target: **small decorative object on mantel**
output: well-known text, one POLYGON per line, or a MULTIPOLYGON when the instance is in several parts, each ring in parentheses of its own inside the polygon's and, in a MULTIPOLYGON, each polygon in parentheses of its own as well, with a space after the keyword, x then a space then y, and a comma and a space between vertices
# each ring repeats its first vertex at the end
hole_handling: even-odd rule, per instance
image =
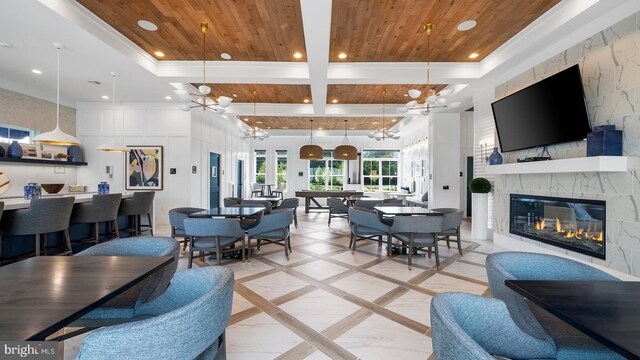
POLYGON ((70 162, 83 162, 84 160, 83 153, 81 147, 76 145, 69 146, 67 150, 68 160, 70 162))
POLYGON ((622 130, 615 130, 615 125, 603 125, 594 127, 593 131, 587 134, 587 156, 622 156, 622 130))
POLYGON ((494 146, 492 154, 489 157, 489 164, 492 165, 498 165, 503 163, 503 159, 502 155, 498 152, 498 148, 494 146))
POLYGON ((27 200, 36 199, 41 197, 41 186, 36 183, 28 182, 24 187, 24 199, 27 200))
POLYGON ((100 182, 98 185, 98 194, 102 195, 109 194, 110 189, 110 185, 106 182, 100 182))
POLYGON ((22 158, 23 154, 23 151, 21 146, 18 142, 14 140, 9 146, 8 149, 8 155, 10 158, 14 158, 18 159, 22 158))

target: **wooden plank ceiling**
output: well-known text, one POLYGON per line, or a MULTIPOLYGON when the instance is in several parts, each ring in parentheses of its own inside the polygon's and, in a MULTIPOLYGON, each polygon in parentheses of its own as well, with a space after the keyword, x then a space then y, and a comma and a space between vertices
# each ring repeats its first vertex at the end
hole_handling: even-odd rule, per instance
MULTIPOLYGON (((335 99, 342 104, 382 104, 382 90, 386 88, 387 92, 385 99, 385 104, 405 104, 413 99, 405 95, 409 89, 419 89, 425 96, 428 89, 426 84, 416 84, 398 85, 390 84, 380 85, 368 84, 346 85, 341 85, 329 84, 327 92, 327 104, 331 103, 335 99)), ((429 88, 439 91, 446 87, 446 85, 430 85, 429 88)), ((420 100, 424 101, 424 96, 421 96, 420 100)))
POLYGON ((202 36, 199 23, 204 20, 209 22, 209 30, 206 37, 207 60, 220 60, 220 54, 226 52, 232 56, 232 60, 251 61, 306 61, 304 37, 300 4, 300 0, 188 0, 121 1, 78 0, 78 2, 150 54, 161 50, 165 55, 161 60, 203 60, 202 36), (158 31, 147 31, 137 25, 138 20, 147 20, 157 25, 158 31), (299 59, 293 59, 294 52, 299 52, 304 56, 299 59))
POLYGON ((334 0, 332 9, 330 61, 363 62, 418 62, 427 61, 427 37, 422 28, 425 23, 435 24, 431 39, 430 61, 441 62, 480 61, 560 1, 560 0, 417 0, 408 1, 388 0, 334 0), (467 20, 477 20, 477 26, 471 30, 464 32, 457 31, 457 24, 467 20), (347 58, 342 60, 337 57, 340 52, 347 53, 347 58), (480 55, 474 59, 469 59, 469 54, 476 52, 480 55))
MULTIPOLYGON (((306 98, 311 104, 311 90, 309 85, 294 85, 272 84, 210 84, 211 90, 211 96, 216 97, 223 95, 233 98, 235 103, 253 103, 253 97, 252 92, 255 88, 257 92, 256 99, 256 103, 288 103, 290 104, 303 103, 306 98)), ((197 88, 201 83, 193 83, 192 85, 197 88)))
MULTIPOLYGON (((241 118, 248 124, 253 127, 276 129, 310 129, 310 120, 313 119, 313 126, 314 130, 344 130, 344 119, 348 120, 347 125, 348 129, 353 130, 373 130, 381 128, 384 125, 381 117, 304 117, 260 116, 256 117, 250 116, 241 118)), ((386 117, 384 124, 386 128, 390 128, 402 119, 399 117, 386 117)))

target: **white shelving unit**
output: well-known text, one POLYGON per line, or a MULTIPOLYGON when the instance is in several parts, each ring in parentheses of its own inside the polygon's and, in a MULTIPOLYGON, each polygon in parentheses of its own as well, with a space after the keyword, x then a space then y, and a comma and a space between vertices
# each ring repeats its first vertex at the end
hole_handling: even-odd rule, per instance
POLYGON ((487 166, 485 170, 486 174, 495 175, 522 174, 559 173, 584 172, 625 172, 631 169, 636 169, 640 168, 640 157, 612 156, 600 156, 596 157, 589 157, 565 159, 520 163, 515 163, 487 166))

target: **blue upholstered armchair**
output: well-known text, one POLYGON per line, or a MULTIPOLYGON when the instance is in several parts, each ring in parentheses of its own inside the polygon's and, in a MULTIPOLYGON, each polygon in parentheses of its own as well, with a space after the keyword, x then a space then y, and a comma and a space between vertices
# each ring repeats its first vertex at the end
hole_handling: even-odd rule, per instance
POLYGON ((150 302, 136 308, 135 316, 143 320, 101 328, 92 332, 87 335, 80 349, 77 359, 106 359, 110 360, 139 359, 157 360, 162 359, 213 359, 217 353, 224 353, 224 332, 231 315, 234 282, 233 271, 223 267, 206 267, 202 268, 184 270, 176 273, 170 286, 161 296, 150 302))
POLYGON ((622 357, 534 304, 530 303, 523 297, 505 285, 505 280, 581 280, 620 281, 617 278, 591 266, 565 258, 545 254, 521 252, 503 252, 489 255, 486 260, 486 268, 492 296, 504 301, 515 323, 526 333, 539 339, 553 339, 557 349, 557 359, 561 360, 596 359, 623 359, 622 357))
POLYGON ((351 231, 350 246, 353 254, 356 248, 356 242, 359 240, 369 240, 378 241, 378 247, 382 247, 382 236, 386 237, 387 241, 387 255, 390 256, 391 242, 390 227, 382 222, 381 222, 376 213, 364 210, 360 210, 350 207, 348 211, 351 231))
POLYGON ((434 354, 436 360, 495 360, 494 355, 515 359, 555 359, 555 348, 552 341, 538 339, 525 333, 513 322, 503 301, 464 293, 448 292, 436 295, 431 301, 431 324, 434 354))
POLYGON ((343 203, 340 199, 336 198, 327 198, 327 205, 329 208, 329 213, 328 226, 330 226, 332 218, 336 217, 340 217, 347 218, 348 216, 348 206, 343 203))
POLYGON ((281 243, 284 247, 286 258, 289 259, 289 252, 291 251, 290 236, 290 226, 294 221, 293 209, 285 209, 285 211, 279 211, 263 217, 261 222, 256 226, 248 230, 248 247, 251 248, 251 239, 256 239, 258 251, 260 248, 261 241, 264 240, 270 243, 281 243))

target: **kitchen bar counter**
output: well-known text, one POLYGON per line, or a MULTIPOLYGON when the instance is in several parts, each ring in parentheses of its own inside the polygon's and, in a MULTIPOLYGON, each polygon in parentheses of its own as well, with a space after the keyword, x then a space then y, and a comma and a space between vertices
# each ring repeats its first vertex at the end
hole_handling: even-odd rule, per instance
MULTIPOLYGON (((25 209, 29 208, 30 200, 26 200, 22 197, 11 197, 1 198, 0 196, 0 201, 4 202, 5 205, 4 208, 5 211, 12 210, 25 209)), ((54 194, 43 194, 44 198, 60 197, 71 196, 75 197, 75 203, 83 203, 90 202, 96 193, 86 192, 81 193, 76 193, 54 194)), ((132 198, 134 196, 131 194, 123 194, 122 199, 132 198)))

